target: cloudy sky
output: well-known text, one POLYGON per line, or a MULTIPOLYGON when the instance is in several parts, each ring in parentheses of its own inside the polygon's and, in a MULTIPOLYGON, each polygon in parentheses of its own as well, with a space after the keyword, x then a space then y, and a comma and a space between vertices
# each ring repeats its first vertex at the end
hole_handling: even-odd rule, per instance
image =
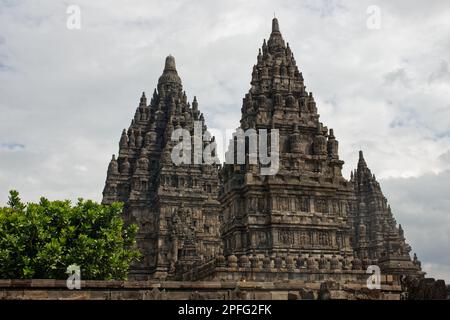
POLYGON ((334 130, 340 144, 340 156, 345 162, 345 176, 356 166, 358 149, 363 149, 368 164, 379 180, 397 219, 404 227, 407 238, 429 275, 450 281, 450 8, 448 1, 360 1, 307 0, 278 1, 126 1, 108 1, 0 0, 0 205, 6 204, 9 188, 19 189, 25 201, 37 201, 41 195, 54 199, 85 197, 100 200, 109 159, 117 150, 122 128, 128 127, 142 91, 151 94, 162 71, 165 57, 169 54, 175 55, 179 72, 190 101, 196 95, 209 127, 224 129, 237 127, 242 98, 248 90, 252 67, 263 39, 268 37, 274 12, 279 19, 283 36, 290 44, 309 90, 313 91, 323 123, 334 130), (67 29, 68 8, 71 4, 80 7, 80 29, 67 29), (379 29, 372 11, 367 8, 375 4, 380 12, 379 29))

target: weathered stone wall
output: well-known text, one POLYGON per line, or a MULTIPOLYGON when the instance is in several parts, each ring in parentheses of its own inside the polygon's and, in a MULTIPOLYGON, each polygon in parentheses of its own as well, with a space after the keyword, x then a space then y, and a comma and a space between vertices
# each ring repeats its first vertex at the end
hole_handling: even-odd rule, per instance
POLYGON ((39 279, 27 280, 0 280, 0 300, 29 300, 33 299, 42 300, 56 299, 61 300, 158 300, 201 300, 205 299, 228 300, 276 300, 299 299, 380 299, 399 300, 401 293, 401 287, 392 276, 383 276, 381 290, 369 290, 365 287, 365 283, 350 283, 340 284, 332 281, 322 282, 288 281, 271 282, 241 281, 166 281, 162 282, 148 281, 81 281, 81 290, 71 290, 67 289, 65 280, 43 280, 39 279))

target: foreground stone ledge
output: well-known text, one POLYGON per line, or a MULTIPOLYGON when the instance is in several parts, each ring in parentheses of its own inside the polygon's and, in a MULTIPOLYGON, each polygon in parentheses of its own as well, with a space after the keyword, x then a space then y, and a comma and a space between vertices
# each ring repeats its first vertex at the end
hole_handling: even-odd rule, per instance
MULTIPOLYGON (((322 296, 323 282, 310 282, 302 280, 288 280, 268 282, 256 281, 231 281, 227 280, 217 281, 101 281, 81 280, 81 290, 69 290, 66 286, 66 280, 38 279, 27 280, 3 279, 0 283, 0 299, 5 300, 211 300, 258 300, 317 299, 322 296)), ((339 283, 327 280, 327 299, 400 299, 401 289, 400 285, 383 283, 381 290, 368 290, 363 282, 355 283, 339 283)))

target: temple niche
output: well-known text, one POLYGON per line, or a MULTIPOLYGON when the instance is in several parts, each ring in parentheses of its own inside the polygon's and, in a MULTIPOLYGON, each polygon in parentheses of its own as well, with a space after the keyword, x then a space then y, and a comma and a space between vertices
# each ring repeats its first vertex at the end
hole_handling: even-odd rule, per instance
MULTIPOLYGON (((333 279, 342 283, 353 282, 365 283, 367 266, 378 265, 384 274, 422 277, 421 264, 416 255, 411 259, 411 248, 406 242, 403 228, 398 225, 375 177, 368 168, 361 151, 357 168, 348 180, 342 176, 343 161, 339 157, 338 133, 321 122, 314 96, 308 91, 289 44, 285 42, 280 31, 278 20, 274 17, 269 40, 264 40, 252 70, 250 88, 243 98, 239 130, 258 129, 279 130, 279 167, 277 172, 269 175, 261 174, 263 165, 250 162, 248 144, 244 164, 174 164, 170 156, 175 144, 170 138, 175 129, 183 128, 193 132, 195 120, 201 122, 202 134, 208 133, 203 114, 199 111, 196 97, 189 104, 172 56, 167 57, 163 73, 149 103, 145 94, 142 95, 130 126, 121 133, 118 157, 113 156, 109 164, 102 203, 125 202, 123 215, 127 223, 135 223, 139 226, 138 245, 143 255, 142 260, 130 269, 130 279, 207 280, 252 280, 257 281, 298 280, 313 282, 333 279)), ((214 138, 207 134, 203 147, 214 143, 214 138)), ((235 146, 229 150, 227 157, 237 158, 235 146)))

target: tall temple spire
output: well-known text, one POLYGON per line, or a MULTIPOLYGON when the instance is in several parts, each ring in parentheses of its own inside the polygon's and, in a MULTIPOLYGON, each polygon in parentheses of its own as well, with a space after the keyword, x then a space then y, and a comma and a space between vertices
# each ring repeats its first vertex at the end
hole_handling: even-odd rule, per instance
MULTIPOLYGON (((289 260, 289 250, 294 249, 315 254, 314 247, 320 245, 327 253, 343 259, 342 254, 352 255, 352 251, 346 219, 332 221, 332 227, 339 239, 337 247, 331 243, 328 232, 331 225, 321 220, 314 224, 304 221, 295 222, 291 220, 282 226, 276 223, 270 224, 258 218, 262 215, 270 215, 274 221, 284 219, 291 211, 300 214, 317 215, 328 214, 343 215, 344 211, 334 199, 348 200, 352 198, 352 187, 342 176, 341 169, 344 162, 338 158, 338 145, 333 132, 328 139, 327 128, 322 126, 313 96, 305 90, 304 83, 293 56, 291 49, 286 46, 280 31, 278 19, 273 17, 269 40, 262 43, 262 50, 258 52, 257 64, 253 67, 250 90, 244 97, 242 103, 240 129, 246 130, 264 128, 278 135, 277 161, 278 171, 267 179, 261 179, 260 163, 253 165, 245 158, 245 167, 225 164, 222 169, 223 185, 219 198, 223 202, 224 218, 223 233, 224 255, 265 254, 284 256, 289 260), (320 239, 306 239, 308 234, 320 234, 320 239), (237 201, 250 204, 247 208, 234 205, 237 201), (273 204, 268 204, 264 199, 274 199, 273 204), (311 187, 309 181, 316 181, 318 185, 311 187), (237 243, 236 239, 247 239, 237 243), (307 189, 309 196, 304 196, 307 189)), ((232 139, 228 155, 230 159, 237 159, 237 144, 232 139)))
MULTIPOLYGON (((174 129, 183 128, 193 133, 199 113, 197 98, 192 102, 193 108, 188 104, 186 94, 182 89, 181 79, 178 75, 174 57, 170 55, 165 59, 163 72, 158 81, 158 90, 154 92, 149 106, 145 93, 142 93, 134 118, 128 130, 124 129, 120 139, 118 159, 113 156, 110 162, 103 194, 103 202, 108 204, 118 201, 125 202, 123 214, 126 223, 136 223, 139 228, 136 240, 143 257, 131 267, 130 272, 135 279, 146 279, 150 277, 164 279, 168 277, 180 279, 183 273, 192 269, 192 264, 208 261, 215 256, 220 247, 219 226, 220 204, 217 200, 219 181, 217 165, 204 163, 201 157, 202 166, 186 162, 175 164, 171 156, 175 143, 170 139, 174 129)), ((205 137, 207 128, 204 122, 200 136, 205 137)), ((207 139, 203 138, 203 146, 209 145, 212 138, 207 139)))
POLYGON ((356 199, 355 206, 351 213, 351 219, 354 223, 353 227, 354 235, 354 249, 358 252, 360 256, 367 256, 372 259, 376 260, 382 271, 397 274, 410 274, 421 275, 420 266, 414 265, 409 254, 411 247, 406 243, 401 225, 397 228, 396 223, 386 199, 382 192, 381 187, 367 165, 362 151, 359 151, 359 158, 356 173, 353 182, 356 199), (360 224, 365 225, 367 237, 362 238, 359 234, 358 229, 360 224), (392 230, 397 230, 397 232, 392 232, 392 230))

